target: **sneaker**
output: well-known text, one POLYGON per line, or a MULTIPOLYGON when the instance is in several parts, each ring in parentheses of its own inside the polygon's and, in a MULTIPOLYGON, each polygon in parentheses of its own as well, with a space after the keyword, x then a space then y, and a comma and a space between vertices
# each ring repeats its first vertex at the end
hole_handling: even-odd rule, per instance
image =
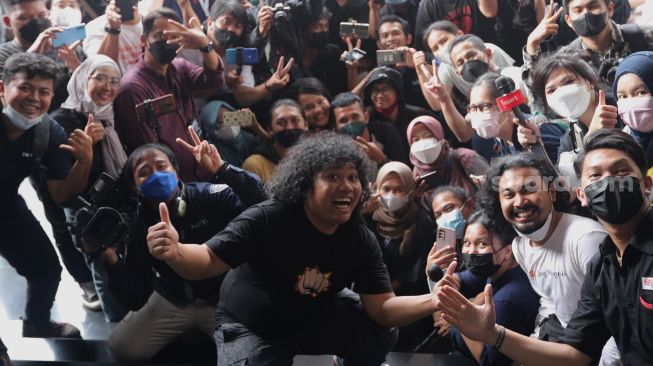
POLYGON ((90 310, 97 311, 101 310, 101 303, 97 293, 93 281, 81 283, 79 285, 82 292, 82 303, 84 307, 90 310))
POLYGON ((43 325, 39 324, 34 324, 27 321, 23 320, 23 337, 46 338, 81 338, 80 330, 71 324, 60 322, 56 322, 51 320, 43 325))
POLYGON ((12 366, 11 360, 10 359, 7 353, 3 353, 1 354, 0 355, 0 366, 12 366))

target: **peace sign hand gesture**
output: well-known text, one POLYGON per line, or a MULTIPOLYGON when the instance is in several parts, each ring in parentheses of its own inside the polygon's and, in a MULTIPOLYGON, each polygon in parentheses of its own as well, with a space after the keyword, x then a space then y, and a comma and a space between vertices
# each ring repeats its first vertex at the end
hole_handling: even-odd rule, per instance
POLYGON ((216 174, 220 168, 224 165, 224 163, 217 149, 213 144, 209 144, 207 140, 201 141, 199 137, 192 126, 188 126, 189 133, 193 142, 193 146, 180 138, 176 138, 176 142, 187 149, 191 153, 192 153, 197 162, 205 168, 212 174, 216 174))
POLYGON ((294 63, 294 58, 290 58, 287 64, 284 67, 284 63, 285 59, 282 55, 279 60, 278 66, 276 70, 270 78, 265 82, 265 86, 267 90, 274 91, 281 89, 287 85, 290 80, 290 76, 289 73, 294 63))
POLYGON ((434 98, 440 102, 446 102, 450 97, 449 93, 439 78, 437 66, 435 60, 433 60, 432 65, 432 75, 430 79, 424 84, 425 88, 434 96, 434 98))

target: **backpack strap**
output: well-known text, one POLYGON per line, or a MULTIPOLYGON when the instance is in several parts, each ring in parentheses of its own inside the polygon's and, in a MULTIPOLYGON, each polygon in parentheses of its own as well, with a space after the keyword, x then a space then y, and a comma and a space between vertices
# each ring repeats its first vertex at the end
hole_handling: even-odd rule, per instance
POLYGON ((35 126, 34 135, 32 146, 32 153, 36 162, 39 163, 41 159, 45 154, 48 148, 49 140, 50 129, 49 116, 46 114, 40 122, 35 126))
POLYGON ((620 27, 624 41, 629 45, 631 53, 648 50, 647 42, 644 33, 639 25, 635 24, 624 24, 619 26, 620 27))

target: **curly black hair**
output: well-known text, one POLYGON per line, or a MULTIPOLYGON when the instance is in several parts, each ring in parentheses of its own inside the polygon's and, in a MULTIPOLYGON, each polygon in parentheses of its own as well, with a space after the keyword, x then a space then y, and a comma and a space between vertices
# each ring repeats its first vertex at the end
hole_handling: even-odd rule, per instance
POLYGON ((556 190, 556 198, 553 205, 556 210, 562 212, 569 212, 569 202, 570 194, 562 187, 563 182, 562 178, 554 168, 542 156, 529 152, 523 152, 515 155, 510 155, 493 160, 488 172, 486 179, 479 189, 476 196, 476 205, 477 209, 483 211, 488 215, 494 218, 496 225, 508 224, 501 209, 498 187, 499 181, 505 172, 509 170, 524 168, 532 168, 539 171, 543 183, 547 184, 548 190, 556 190))
POLYGON ((328 131, 306 134, 291 148, 277 166, 271 180, 266 186, 266 190, 269 196, 286 204, 294 206, 303 205, 308 192, 313 189, 313 183, 317 174, 329 168, 339 168, 351 163, 356 168, 363 191, 362 199, 356 208, 357 213, 361 204, 369 195, 369 186, 371 170, 371 164, 368 158, 350 137, 328 131))

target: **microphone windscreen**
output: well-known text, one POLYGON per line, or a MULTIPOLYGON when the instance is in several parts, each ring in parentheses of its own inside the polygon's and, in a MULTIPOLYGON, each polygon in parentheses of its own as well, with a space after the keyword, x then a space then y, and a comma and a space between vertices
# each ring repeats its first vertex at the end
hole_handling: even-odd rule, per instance
POLYGON ((499 90, 502 94, 506 94, 514 90, 515 90, 515 85, 514 81, 510 78, 505 76, 501 76, 495 80, 495 85, 499 90))

